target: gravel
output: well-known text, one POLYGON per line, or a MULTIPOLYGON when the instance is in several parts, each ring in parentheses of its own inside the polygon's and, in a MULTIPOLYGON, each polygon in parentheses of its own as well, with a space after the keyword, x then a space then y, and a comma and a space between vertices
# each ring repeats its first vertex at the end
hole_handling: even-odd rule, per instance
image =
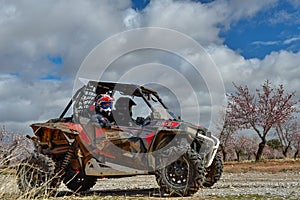
MULTIPOLYGON (((201 198, 217 196, 218 197, 245 195, 264 195, 285 198, 289 198, 300 199, 300 172, 291 172, 289 173, 278 173, 274 174, 264 173, 240 173, 236 174, 230 173, 224 173, 220 181, 210 188, 202 188, 192 197, 197 197, 201 198)), ((93 187, 89 193, 101 196, 122 196, 159 197, 159 189, 154 176, 135 176, 135 177, 112 179, 104 179, 98 180, 97 184, 93 187)), ((65 186, 60 188, 62 191, 66 190, 65 186)))
MULTIPOLYGON (((220 181, 210 188, 201 188, 192 198, 206 199, 215 197, 226 198, 244 195, 264 195, 269 198, 271 197, 283 199, 300 199, 300 172, 289 172, 287 173, 277 173, 273 174, 269 173, 224 173, 220 181)), ((137 198, 137 199, 144 198, 153 198, 155 199, 160 197, 159 189, 154 176, 135 176, 133 177, 115 179, 99 179, 95 186, 90 190, 79 196, 76 193, 76 199, 80 198, 87 199, 95 199, 95 196, 105 197, 105 199, 112 196, 112 199, 123 199, 124 197, 137 198)), ((0 176, 1 185, 0 183, 1 192, 0 199, 7 199, 4 197, 16 197, 20 194, 15 183, 15 179, 6 177, 6 178, 0 176)), ((59 192, 56 198, 63 199, 73 199, 74 193, 70 191, 62 184, 59 189, 59 192)))
POLYGON ((222 196, 247 194, 252 195, 272 195, 285 198, 287 197, 300 198, 300 173, 293 172, 295 173, 278 173, 274 174, 264 173, 248 173, 228 174, 224 174, 221 180, 211 188, 202 189, 198 191, 197 196, 214 196, 212 195, 222 196))

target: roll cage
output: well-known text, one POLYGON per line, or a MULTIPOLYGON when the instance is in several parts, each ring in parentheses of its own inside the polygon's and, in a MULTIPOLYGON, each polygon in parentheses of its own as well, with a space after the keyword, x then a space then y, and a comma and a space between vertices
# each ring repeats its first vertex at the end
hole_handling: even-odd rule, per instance
POLYGON ((163 107, 163 108, 167 109, 167 107, 162 101, 157 92, 151 89, 141 86, 133 84, 129 84, 110 82, 104 82, 90 81, 85 85, 77 90, 68 104, 61 114, 59 119, 63 119, 70 108, 74 103, 73 112, 73 117, 77 118, 81 114, 94 102, 96 96, 100 94, 110 93, 112 95, 117 91, 124 95, 134 96, 142 98, 153 112, 153 107, 149 101, 151 100, 158 101, 163 107), (151 94, 157 99, 154 100, 151 94))

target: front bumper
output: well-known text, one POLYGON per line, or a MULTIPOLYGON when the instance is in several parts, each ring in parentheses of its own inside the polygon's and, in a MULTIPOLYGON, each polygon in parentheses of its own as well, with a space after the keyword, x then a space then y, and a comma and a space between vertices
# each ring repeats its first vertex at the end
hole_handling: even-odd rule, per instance
POLYGON ((200 146, 199 150, 198 148, 197 150, 200 155, 204 158, 205 163, 205 167, 209 167, 212 163, 219 147, 220 143, 219 139, 212 135, 211 134, 211 133, 205 130, 201 129, 196 129, 195 127, 187 126, 184 129, 185 132, 194 136, 194 139, 200 146))

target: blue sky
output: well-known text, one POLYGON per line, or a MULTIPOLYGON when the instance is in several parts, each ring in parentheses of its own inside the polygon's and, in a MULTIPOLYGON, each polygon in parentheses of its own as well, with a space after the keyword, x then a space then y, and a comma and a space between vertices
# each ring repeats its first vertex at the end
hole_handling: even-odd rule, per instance
POLYGON ((53 68, 50 74, 49 72, 46 76, 42 77, 41 76, 41 80, 60 80, 63 78, 60 76, 56 75, 58 71, 59 71, 63 64, 63 60, 62 56, 58 55, 49 55, 48 54, 47 59, 50 63, 51 64, 53 65, 53 68))
MULTIPOLYGON (((300 4, 298 0, 293 2, 284 0, 285 1, 279 1, 268 9, 260 11, 252 17, 243 19, 233 23, 229 30, 225 29, 220 33, 220 37, 224 38, 224 43, 230 48, 240 53, 244 58, 257 58, 262 59, 273 51, 278 51, 282 49, 286 49, 293 52, 298 52, 300 48, 300 4)), ((132 0, 132 8, 141 11, 149 4, 150 0, 132 0)), ((209 3, 213 2, 215 0, 193 0, 194 2, 209 3)))
POLYGON ((251 18, 241 20, 235 24, 233 24, 229 31, 225 31, 220 35, 225 38, 225 44, 235 50, 240 50, 240 53, 246 58, 264 58, 265 56, 273 51, 278 51, 282 49, 286 49, 293 52, 298 52, 300 48, 300 23, 299 18, 300 14, 299 10, 299 6, 294 6, 286 1, 279 1, 277 6, 268 10, 259 12, 258 14, 251 18))

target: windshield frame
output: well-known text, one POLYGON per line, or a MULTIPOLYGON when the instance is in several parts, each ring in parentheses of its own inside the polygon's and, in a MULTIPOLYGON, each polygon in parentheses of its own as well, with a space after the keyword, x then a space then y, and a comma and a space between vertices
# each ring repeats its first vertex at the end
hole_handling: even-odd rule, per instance
POLYGON ((146 95, 145 96, 142 92, 141 95, 144 100, 151 110, 152 111, 151 115, 153 119, 157 119, 172 120, 178 121, 178 119, 174 113, 170 112, 165 104, 163 103, 161 98, 159 97, 157 93, 149 93, 146 95), (158 101, 159 103, 159 105, 152 105, 151 102, 157 103, 158 101))

